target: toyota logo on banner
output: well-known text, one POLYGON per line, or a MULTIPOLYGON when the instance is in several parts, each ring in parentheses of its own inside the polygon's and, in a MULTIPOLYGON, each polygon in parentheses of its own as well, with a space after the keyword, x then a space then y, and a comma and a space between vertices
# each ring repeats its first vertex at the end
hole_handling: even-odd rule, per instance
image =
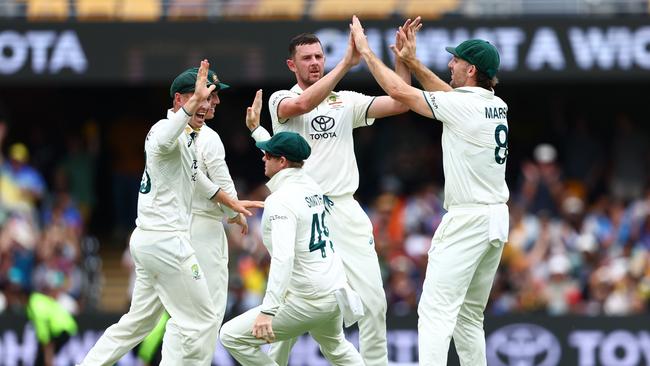
POLYGON ((314 118, 313 118, 311 122, 312 129, 316 132, 324 132, 328 131, 334 127, 335 125, 335 121, 332 117, 324 116, 318 116, 314 118))
POLYGON ((510 325, 500 328, 492 333, 488 338, 486 344, 487 360, 489 365, 494 366, 558 366, 561 355, 561 347, 559 342, 555 336, 549 331, 544 328, 534 324, 521 323, 510 325))

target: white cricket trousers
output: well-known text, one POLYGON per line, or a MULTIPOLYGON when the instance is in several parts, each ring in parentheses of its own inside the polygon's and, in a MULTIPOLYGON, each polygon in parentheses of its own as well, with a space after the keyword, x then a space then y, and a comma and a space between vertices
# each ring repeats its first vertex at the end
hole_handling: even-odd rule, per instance
MULTIPOLYGON (((204 272, 210 296, 214 305, 216 316, 213 330, 212 343, 206 345, 206 352, 213 356, 216 346, 218 332, 224 317, 226 305, 228 285, 228 245, 224 227, 221 221, 215 218, 201 215, 192 215, 190 227, 190 240, 200 267, 204 272)), ((162 355, 168 359, 173 360, 183 354, 174 347, 179 345, 179 330, 178 325, 172 316, 167 325, 163 342, 162 355)))
MULTIPOLYGON (((345 339, 342 324, 342 316, 333 293, 317 299, 303 299, 289 293, 286 297, 285 302, 278 310, 272 321, 272 328, 277 341, 286 340, 297 337, 308 332, 320 346, 321 351, 332 365, 349 366, 363 366, 363 361, 360 355, 351 343, 345 339)), ((252 327, 256 318, 260 313, 261 307, 256 307, 226 322, 221 329, 220 340, 229 353, 241 364, 247 366, 274 366, 278 365, 272 358, 261 350, 260 346, 266 344, 265 340, 258 339, 252 335, 252 327)))
MULTIPOLYGON (((331 201, 331 205, 326 204, 328 214, 325 218, 325 223, 329 229, 330 237, 334 244, 334 249, 339 255, 343 263, 346 276, 349 284, 360 296, 364 305, 365 316, 358 322, 359 332, 360 353, 366 366, 384 366, 388 365, 386 329, 386 314, 387 306, 377 254, 375 250, 372 225, 370 220, 356 200, 350 194, 346 196, 328 197, 331 201)), ((272 345, 270 354, 279 365, 286 366, 288 361, 291 348, 296 340, 287 341, 272 345)))
POLYGON ((433 237, 429 255, 428 264, 418 311, 419 364, 423 366, 446 365, 450 341, 452 334, 461 365, 466 366, 487 366, 485 351, 485 337, 483 327, 484 311, 503 249, 503 242, 507 239, 508 213, 506 205, 500 206, 496 214, 490 210, 488 205, 474 205, 456 208, 452 206, 442 220, 433 237), (502 238, 490 240, 495 227, 503 234, 495 236, 502 238))
POLYGON ((108 328, 87 355, 80 365, 93 366, 108 366, 112 365, 141 341, 156 326, 164 307, 176 321, 179 327, 182 356, 181 363, 172 363, 163 358, 161 365, 209 365, 212 355, 206 355, 204 343, 207 334, 212 334, 216 316, 205 279, 189 242, 189 233, 154 231, 147 231, 137 228, 133 231, 130 241, 130 249, 135 265, 136 277, 130 309, 117 323, 108 328))

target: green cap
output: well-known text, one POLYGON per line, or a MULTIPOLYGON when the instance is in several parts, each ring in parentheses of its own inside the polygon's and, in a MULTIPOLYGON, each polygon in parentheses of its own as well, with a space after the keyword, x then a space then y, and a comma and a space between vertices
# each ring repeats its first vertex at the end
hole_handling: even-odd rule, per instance
MULTIPOLYGON (((194 67, 184 71, 175 78, 170 88, 170 95, 173 99, 174 94, 177 92, 182 94, 192 92, 194 91, 198 72, 198 68, 194 67)), ((213 70, 208 70, 207 82, 207 86, 216 85, 216 91, 231 87, 227 84, 220 82, 216 74, 213 70)))
POLYGON ((257 147, 270 154, 277 156, 283 156, 290 161, 297 162, 303 161, 309 157, 311 153, 311 148, 305 139, 297 133, 293 132, 279 132, 274 134, 270 140, 264 141, 256 142, 257 147))
POLYGON ((498 70, 500 62, 499 54, 495 46, 484 40, 478 39, 471 39, 463 42, 456 47, 446 47, 446 50, 452 54, 476 66, 481 71, 491 78, 495 76, 498 70))

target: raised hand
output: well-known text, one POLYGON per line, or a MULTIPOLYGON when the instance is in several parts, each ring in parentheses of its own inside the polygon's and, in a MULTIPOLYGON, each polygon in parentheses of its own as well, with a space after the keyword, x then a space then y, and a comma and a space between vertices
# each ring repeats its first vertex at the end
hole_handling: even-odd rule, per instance
POLYGON ((201 60, 201 63, 197 75, 194 94, 198 97, 200 101, 205 101, 208 97, 216 87, 216 85, 207 86, 207 79, 209 67, 210 65, 207 59, 201 60))
POLYGON ((262 95, 263 93, 261 88, 256 93, 254 100, 251 106, 247 108, 246 113, 246 125, 249 129, 251 131, 255 130, 260 124, 260 118, 262 106, 262 95))
POLYGON ((417 17, 415 20, 407 19, 402 27, 399 28, 396 34, 396 40, 395 45, 391 45, 389 46, 397 58, 404 62, 408 63, 416 58, 416 33, 422 28, 421 18, 417 17))
POLYGON ((361 56, 357 49, 356 48, 354 41, 352 37, 352 34, 350 34, 348 42, 348 47, 346 51, 346 53, 343 60, 351 67, 356 65, 360 62, 361 56))
POLYGON ((362 26, 357 16, 355 14, 352 18, 352 23, 350 24, 350 28, 353 42, 356 47, 357 51, 362 54, 366 52, 370 51, 370 48, 362 26))

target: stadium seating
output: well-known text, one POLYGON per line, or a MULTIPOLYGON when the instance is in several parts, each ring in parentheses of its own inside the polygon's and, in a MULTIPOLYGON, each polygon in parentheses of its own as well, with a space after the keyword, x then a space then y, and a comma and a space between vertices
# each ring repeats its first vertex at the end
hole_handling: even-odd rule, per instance
POLYGON ((433 2, 429 0, 406 0, 400 12, 404 17, 411 18, 418 16, 420 16, 424 19, 437 19, 446 13, 452 12, 458 9, 460 5, 459 0, 437 0, 433 2))
POLYGON ((260 0, 239 0, 233 1, 224 2, 221 11, 221 15, 227 18, 238 18, 238 19, 247 17, 250 14, 258 7, 260 0))
POLYGON ((251 18, 266 19, 270 18, 273 19, 299 19, 303 16, 305 9, 305 0, 261 0, 252 10, 250 14, 251 18))
POLYGON ((189 19, 198 20, 207 18, 208 12, 207 0, 169 0, 167 11, 167 18, 174 20, 182 20, 189 19))
POLYGON ((321 20, 332 19, 346 19, 350 18, 352 14, 358 15, 362 20, 367 19, 383 19, 391 16, 395 11, 398 4, 397 0, 354 1, 346 0, 314 0, 310 14, 312 18, 321 20))
POLYGON ((116 12, 116 16, 120 19, 127 21, 155 21, 159 20, 162 14, 162 5, 160 0, 138 0, 136 1, 122 0, 118 5, 116 12))
POLYGON ((116 13, 118 0, 75 0, 76 17, 81 20, 100 20, 113 19, 116 13))
POLYGON ((69 5, 68 0, 27 0, 26 7, 26 15, 29 20, 66 20, 69 16, 69 5))

